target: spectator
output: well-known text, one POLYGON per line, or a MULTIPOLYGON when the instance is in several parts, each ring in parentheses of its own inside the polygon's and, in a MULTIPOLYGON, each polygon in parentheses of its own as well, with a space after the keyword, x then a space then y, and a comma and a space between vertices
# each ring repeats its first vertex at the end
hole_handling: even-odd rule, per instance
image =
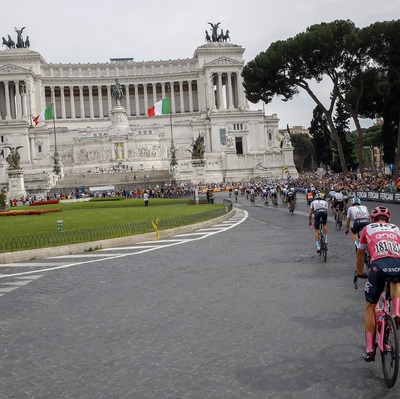
POLYGON ((144 191, 143 195, 144 203, 145 207, 148 207, 149 197, 149 195, 147 191, 144 191))

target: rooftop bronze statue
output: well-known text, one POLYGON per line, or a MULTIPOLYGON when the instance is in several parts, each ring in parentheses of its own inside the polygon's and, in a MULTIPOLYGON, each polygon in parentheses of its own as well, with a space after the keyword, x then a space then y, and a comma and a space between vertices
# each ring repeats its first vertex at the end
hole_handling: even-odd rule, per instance
POLYGON ((208 33, 206 29, 206 41, 209 42, 225 42, 230 41, 229 30, 226 30, 225 34, 224 32, 221 28, 219 35, 218 32, 218 28, 220 24, 220 22, 215 24, 208 22, 211 26, 212 27, 211 32, 212 30, 211 37, 208 33))
POLYGON ((22 33, 25 28, 25 27, 18 29, 15 26, 15 31, 17 34, 17 42, 16 47, 19 48, 23 48, 25 47, 25 43, 23 39, 22 33))
POLYGON ((8 40, 3 37, 2 38, 2 46, 4 46, 4 45, 8 48, 10 49, 15 48, 15 42, 12 40, 10 35, 8 35, 8 40))
POLYGON ((210 24, 212 28, 212 33, 211 38, 213 42, 217 42, 219 41, 218 28, 221 22, 219 22, 215 24, 208 22, 208 24, 210 24))

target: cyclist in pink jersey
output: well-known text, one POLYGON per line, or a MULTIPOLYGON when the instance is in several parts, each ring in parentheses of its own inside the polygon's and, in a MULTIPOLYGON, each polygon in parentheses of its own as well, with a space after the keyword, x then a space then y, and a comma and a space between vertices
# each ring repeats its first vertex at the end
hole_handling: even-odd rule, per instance
MULTIPOLYGON (((386 278, 400 278, 400 228, 390 222, 390 210, 382 205, 372 209, 371 216, 372 223, 364 227, 362 231, 356 257, 356 264, 358 277, 363 277, 363 261, 365 252, 367 248, 370 254, 371 264, 371 269, 365 285, 365 295, 366 303, 364 320, 365 326, 366 351, 362 357, 368 362, 374 361, 375 329, 375 307, 384 288, 386 278)), ((397 325, 400 325, 400 284, 391 284, 392 312, 397 325)))

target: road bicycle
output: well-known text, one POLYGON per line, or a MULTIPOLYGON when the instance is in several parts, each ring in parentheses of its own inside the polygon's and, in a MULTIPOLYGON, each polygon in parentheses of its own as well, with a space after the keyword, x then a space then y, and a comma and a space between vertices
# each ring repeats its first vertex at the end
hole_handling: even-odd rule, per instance
MULTIPOLYGON (((319 221, 318 233, 319 239, 319 247, 320 249, 318 251, 324 262, 326 262, 327 258, 327 256, 328 244, 327 244, 323 230, 323 224, 321 218, 319 221)), ((310 223, 310 229, 313 229, 313 223, 310 223)))
POLYGON ((323 230, 323 224, 321 218, 319 221, 319 230, 318 235, 319 233, 320 249, 320 255, 322 258, 324 262, 326 262, 327 256, 327 244, 323 230))
POLYGON ((250 196, 250 201, 253 206, 255 202, 255 194, 252 193, 250 196))
POLYGON ((294 201, 291 201, 289 209, 289 211, 293 216, 295 208, 295 204, 294 201))
POLYGON ((338 206, 335 207, 336 211, 334 215, 335 222, 335 226, 337 230, 340 230, 342 227, 342 221, 340 217, 340 207, 338 206))
POLYGON ((276 196, 274 195, 273 194, 271 199, 274 207, 277 208, 278 206, 278 201, 276 196))
MULTIPOLYGON (((363 261, 363 271, 364 277, 368 277, 370 272, 371 265, 370 264, 370 255, 368 249, 365 250, 363 261)), ((355 289, 358 289, 357 278, 357 271, 355 271, 353 282, 355 289)), ((357 246, 355 243, 355 251, 357 254, 357 246)), ((358 237, 358 241, 360 237, 360 232, 357 233, 358 237)))
POLYGON ((392 304, 390 290, 391 283, 399 284, 399 279, 395 278, 385 278, 385 290, 381 295, 380 299, 376 305, 375 310, 376 323, 374 356, 377 348, 379 350, 381 357, 383 373, 385 382, 388 388, 392 388, 396 383, 398 375, 399 363, 399 345, 397 327, 394 319, 391 313, 392 311, 392 304))

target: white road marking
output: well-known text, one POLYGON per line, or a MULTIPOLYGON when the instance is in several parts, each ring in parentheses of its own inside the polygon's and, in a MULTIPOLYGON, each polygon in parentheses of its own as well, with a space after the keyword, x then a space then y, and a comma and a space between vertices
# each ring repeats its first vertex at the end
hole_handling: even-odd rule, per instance
MULTIPOLYGON (((142 245, 138 245, 130 248, 141 250, 131 253, 121 253, 121 252, 110 254, 105 254, 97 259, 93 259, 65 264, 52 266, 45 269, 35 270, 5 275, 0 275, 0 279, 15 277, 19 277, 41 273, 88 264, 101 262, 126 257, 133 256, 144 253, 172 246, 179 245, 194 241, 201 240, 228 230, 244 222, 248 217, 248 212, 244 210, 240 210, 241 217, 236 216, 229 221, 233 219, 237 222, 229 225, 219 225, 221 229, 214 231, 203 232, 200 236, 187 239, 180 238, 157 241, 158 242, 150 241, 152 242, 146 241, 141 244, 153 244, 150 246, 142 245)), ((93 258, 93 254, 79 254, 77 255, 69 255, 57 257, 47 258, 48 259, 62 258, 66 259, 70 258, 89 257, 93 258)), ((117 247, 113 249, 120 251, 130 247, 117 247)), ((196 235, 199 233, 194 233, 190 235, 196 235)), ((180 235, 174 236, 179 237, 180 235)))

